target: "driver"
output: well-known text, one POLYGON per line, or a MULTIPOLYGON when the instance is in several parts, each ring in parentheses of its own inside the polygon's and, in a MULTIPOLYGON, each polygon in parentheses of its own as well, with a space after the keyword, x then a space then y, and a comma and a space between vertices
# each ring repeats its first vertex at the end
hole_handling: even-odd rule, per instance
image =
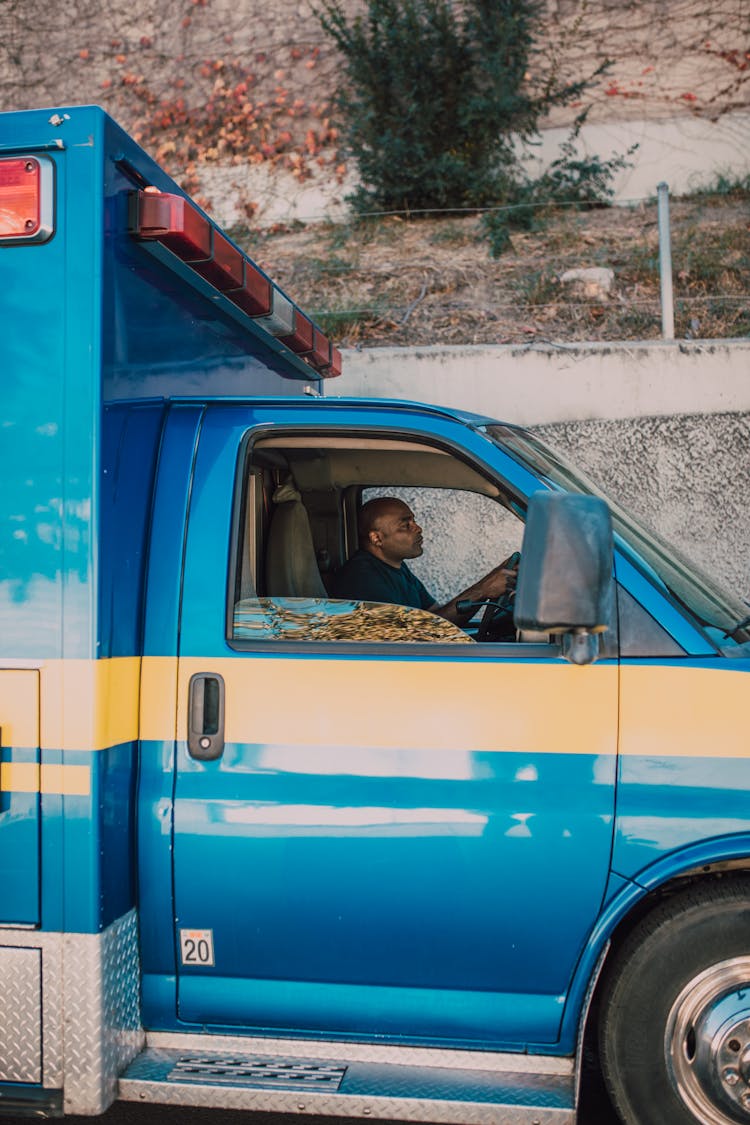
POLYGON ((382 497, 370 500, 361 507, 358 521, 359 549, 337 573, 334 579, 332 592, 334 597, 354 600, 391 603, 428 610, 458 625, 466 624, 475 611, 476 606, 463 613, 458 611, 458 602, 464 600, 475 602, 493 600, 514 589, 518 571, 503 563, 445 604, 440 606, 403 560, 420 557, 423 552, 423 533, 407 503, 395 498, 382 497))

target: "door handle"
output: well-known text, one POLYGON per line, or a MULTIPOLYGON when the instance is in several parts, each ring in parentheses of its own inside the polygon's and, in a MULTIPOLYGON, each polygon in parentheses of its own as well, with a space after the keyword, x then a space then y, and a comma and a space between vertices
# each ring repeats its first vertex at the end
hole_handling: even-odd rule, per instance
POLYGON ((225 743, 224 735, 225 691, 224 679, 219 675, 210 673, 198 673, 191 677, 189 685, 188 728, 188 752, 192 758, 203 761, 215 760, 222 755, 225 743))

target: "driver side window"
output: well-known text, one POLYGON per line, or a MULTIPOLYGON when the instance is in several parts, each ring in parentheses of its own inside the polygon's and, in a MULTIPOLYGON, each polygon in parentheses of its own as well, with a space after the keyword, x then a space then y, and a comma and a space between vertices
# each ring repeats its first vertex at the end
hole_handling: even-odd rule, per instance
POLYGON ((230 641, 252 643, 256 641, 473 644, 476 626, 462 620, 463 629, 426 609, 427 605, 447 603, 521 547, 523 524, 498 485, 442 450, 417 441, 351 437, 273 433, 249 445, 238 501, 234 595, 230 619, 230 641), (376 585, 377 598, 348 589, 344 595, 337 589, 340 573, 360 546, 356 524, 362 504, 378 496, 394 497, 410 507, 423 532, 423 555, 408 558, 408 571, 430 596, 403 601, 376 585))

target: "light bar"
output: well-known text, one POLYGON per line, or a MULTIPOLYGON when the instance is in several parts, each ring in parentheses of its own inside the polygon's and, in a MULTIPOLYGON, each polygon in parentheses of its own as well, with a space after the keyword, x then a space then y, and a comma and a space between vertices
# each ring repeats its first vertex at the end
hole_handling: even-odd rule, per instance
POLYGON ((31 155, 0 159, 0 244, 43 242, 48 240, 54 232, 54 164, 48 157, 31 155))
POLYGON ((244 260, 244 274, 239 288, 227 291, 227 297, 252 318, 267 316, 271 311, 272 305, 272 284, 250 261, 244 260))
POLYGON ((177 195, 145 191, 137 193, 138 201, 137 228, 139 238, 154 240, 165 246, 184 262, 191 263, 211 260, 211 223, 186 199, 177 195))
POLYGON ((221 291, 227 291, 242 286, 244 265, 243 257, 240 251, 232 244, 217 230, 212 227, 211 232, 211 258, 206 262, 196 262, 194 266, 196 272, 221 291))
POLYGON ((331 351, 330 366, 327 373, 328 377, 335 377, 340 375, 342 371, 342 358, 340 350, 332 344, 331 347, 331 351))
POLYGON ((272 296, 270 315, 258 320, 259 324, 270 334, 276 337, 286 337, 294 331, 295 313, 294 305, 283 293, 274 286, 272 290, 272 296))
POLYGON ((268 279, 256 265, 241 251, 187 198, 176 194, 164 193, 151 187, 130 194, 130 229, 133 236, 144 242, 156 242, 170 251, 205 281, 228 299, 256 325, 310 365, 322 377, 336 376, 341 373, 341 355, 322 331, 268 279))
POLYGON ((279 340, 297 354, 302 355, 310 355, 313 351, 314 325, 300 310, 295 307, 294 312, 294 328, 291 334, 279 337, 279 340))
POLYGON ((313 325, 313 344, 311 361, 317 366, 322 368, 330 366, 330 355, 331 343, 321 330, 313 325))

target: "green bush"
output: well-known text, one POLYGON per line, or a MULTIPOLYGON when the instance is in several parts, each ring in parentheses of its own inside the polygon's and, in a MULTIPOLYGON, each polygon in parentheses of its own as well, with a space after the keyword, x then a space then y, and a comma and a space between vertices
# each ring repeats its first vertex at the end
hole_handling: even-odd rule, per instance
POLYGON ((612 181, 616 173, 629 165, 628 157, 634 153, 638 146, 634 145, 624 153, 603 161, 597 154, 589 156, 578 151, 577 142, 586 116, 585 112, 578 116, 568 136, 561 146, 559 155, 537 179, 527 178, 518 166, 517 179, 509 184, 503 204, 499 209, 489 211, 482 216, 482 226, 489 240, 491 257, 499 257, 511 244, 511 231, 538 229, 543 226, 551 210, 562 205, 583 208, 608 205, 614 195, 612 181))
POLYGON ((580 96, 590 79, 558 86, 553 79, 537 94, 526 80, 539 6, 536 0, 469 0, 453 5, 447 0, 366 0, 366 13, 348 20, 339 0, 325 0, 316 8, 317 18, 343 54, 345 81, 337 100, 347 148, 357 165, 362 185, 351 199, 359 213, 376 210, 422 211, 480 207, 509 200, 523 180, 516 141, 530 138, 538 132, 538 121, 552 107, 580 96))

